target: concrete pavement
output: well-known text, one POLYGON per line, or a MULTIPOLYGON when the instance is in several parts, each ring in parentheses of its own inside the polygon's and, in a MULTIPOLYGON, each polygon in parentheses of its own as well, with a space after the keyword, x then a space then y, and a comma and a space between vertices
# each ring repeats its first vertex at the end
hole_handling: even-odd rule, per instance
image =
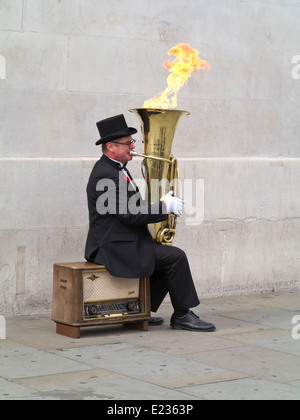
POLYGON ((164 303, 157 315, 165 318, 164 326, 150 327, 148 332, 129 330, 120 325, 81 329, 81 338, 77 340, 57 335, 49 314, 6 318, 6 340, 0 340, 0 400, 71 400, 104 400, 108 401, 131 400, 184 401, 232 399, 241 400, 265 399, 282 400, 300 400, 300 289, 246 296, 235 296, 203 300, 200 306, 195 311, 202 319, 215 323, 217 331, 210 333, 196 333, 171 329, 169 325, 172 309, 170 303, 164 303))

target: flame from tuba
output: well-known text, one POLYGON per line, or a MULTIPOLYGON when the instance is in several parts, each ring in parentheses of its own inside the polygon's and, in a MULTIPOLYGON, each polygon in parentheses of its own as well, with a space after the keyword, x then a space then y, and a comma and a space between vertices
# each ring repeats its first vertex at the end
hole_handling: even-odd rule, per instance
MULTIPOLYGON (((148 188, 148 200, 149 204, 153 204, 159 200, 172 189, 175 197, 178 192, 178 187, 179 175, 177 165, 177 160, 171 153, 171 149, 174 136, 179 120, 182 115, 189 115, 188 111, 161 109, 139 108, 137 109, 131 109, 130 112, 134 113, 140 120, 144 143, 144 154, 139 154, 133 151, 131 155, 135 155, 144 157, 142 164, 142 172, 148 188)), ((175 235, 176 223, 177 217, 173 214, 169 214, 168 220, 148 226, 153 238, 159 243, 166 245, 171 245, 175 235)))

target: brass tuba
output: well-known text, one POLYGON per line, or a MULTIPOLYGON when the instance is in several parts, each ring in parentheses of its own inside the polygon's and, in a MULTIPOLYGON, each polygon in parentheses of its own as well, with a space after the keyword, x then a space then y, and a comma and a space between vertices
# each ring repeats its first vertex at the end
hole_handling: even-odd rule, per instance
MULTIPOLYGON (((148 188, 148 200, 149 204, 155 203, 171 190, 172 190, 175 197, 178 192, 178 187, 179 175, 177 165, 177 160, 171 153, 172 144, 176 128, 180 118, 183 115, 189 115, 189 111, 162 109, 138 108, 129 111, 137 115, 140 121, 144 145, 144 154, 139 154, 133 151, 131 155, 135 155, 144 157, 142 164, 142 173, 148 188)), ((169 214, 168 220, 148 226, 149 230, 156 242, 166 245, 171 245, 175 235, 176 221, 177 217, 173 214, 169 214)))

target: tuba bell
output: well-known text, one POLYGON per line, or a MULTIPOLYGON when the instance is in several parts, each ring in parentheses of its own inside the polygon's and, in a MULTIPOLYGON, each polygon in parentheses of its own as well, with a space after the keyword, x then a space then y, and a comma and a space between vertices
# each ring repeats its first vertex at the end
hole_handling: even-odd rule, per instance
MULTIPOLYGON (((172 144, 176 128, 182 115, 189 115, 188 111, 173 110, 165 109, 138 108, 129 110, 137 116, 140 120, 143 137, 144 147, 144 154, 139 154, 132 151, 132 156, 140 156, 144 158, 142 165, 142 174, 147 184, 148 198, 148 203, 153 204, 159 200, 172 189, 174 197, 178 194, 179 178, 179 174, 177 164, 177 160, 171 153, 172 144)), ((159 243, 166 245, 172 245, 175 234, 177 216, 169 213, 168 220, 147 226, 153 238, 159 243)))

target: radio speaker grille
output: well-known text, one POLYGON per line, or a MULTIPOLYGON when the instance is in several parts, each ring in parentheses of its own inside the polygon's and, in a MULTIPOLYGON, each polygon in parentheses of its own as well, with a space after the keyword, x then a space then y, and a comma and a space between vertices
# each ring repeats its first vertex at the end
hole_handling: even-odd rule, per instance
POLYGON ((83 284, 84 302, 109 301, 117 299, 139 298, 139 293, 140 279, 138 278, 132 279, 115 277, 106 271, 100 272, 98 271, 94 273, 90 272, 83 272, 83 284))

